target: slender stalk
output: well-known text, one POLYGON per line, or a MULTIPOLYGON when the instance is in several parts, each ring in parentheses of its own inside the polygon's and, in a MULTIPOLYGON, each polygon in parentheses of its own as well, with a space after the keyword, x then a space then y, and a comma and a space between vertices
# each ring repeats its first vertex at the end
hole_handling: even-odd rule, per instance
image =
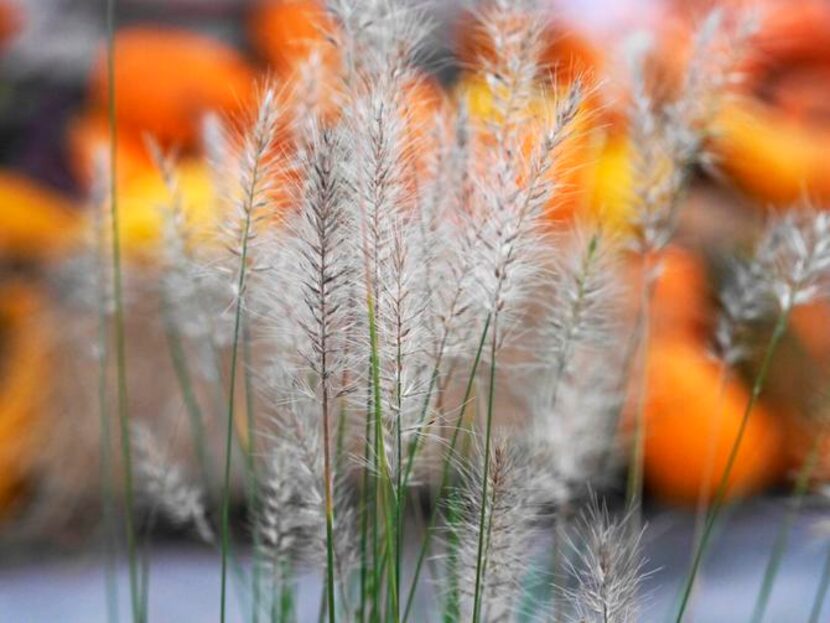
MULTIPOLYGON (((400 493, 407 489, 420 443, 423 436, 421 432, 428 413, 433 393, 437 387, 444 354, 450 331, 446 329, 442 338, 430 378, 429 384, 424 399, 414 439, 410 442, 407 452, 406 464, 402 478, 398 484, 399 498, 400 502, 398 512, 399 518, 403 517, 406 497, 400 493)), ((422 547, 418 558, 414 579, 406 603, 403 618, 405 622, 410 611, 418 579, 426 552, 426 548, 422 547)), ((478 351, 472 374, 465 397, 460 418, 463 417, 472 387, 472 382, 477 370, 483 345, 483 341, 478 351)), ((426 531, 431 532, 438 514, 433 513, 426 531)), ((399 535, 403 534, 402 519, 398 520, 399 535)), ((400 540, 398 546, 399 554, 399 560, 402 547, 400 540)), ((457 432, 453 437, 453 450, 457 436, 457 432)), ((399 475, 401 470, 401 458, 399 454, 399 475)), ((400 564, 398 560, 398 577, 400 578, 400 564)), ((429 536, 426 536, 426 543, 428 548, 429 536)), ((399 435, 399 450, 401 444, 399 435)), ((489 326, 489 317, 486 325, 489 326)), ((446 485, 442 484, 441 489, 446 485)))
POLYGON ((369 377, 370 391, 368 419, 368 423, 371 433, 371 461, 369 465, 373 465, 371 495, 372 495, 371 532, 372 560, 372 580, 371 587, 372 607, 370 621, 379 623, 381 619, 381 603, 382 591, 381 587, 383 579, 384 568, 381 562, 381 551, 379 519, 381 502, 380 497, 380 478, 377 466, 377 460, 379 444, 376 435, 374 402, 376 398, 374 390, 374 378, 372 372, 373 363, 370 355, 369 377))
MULTIPOLYGON (((164 302, 165 335, 175 377, 183 398, 188 415, 191 434, 196 451, 204 489, 209 500, 213 500, 213 493, 211 485, 212 480, 210 475, 214 465, 211 455, 208 451, 204 426, 204 414, 195 393, 192 376, 188 364, 181 335, 176 328, 170 317, 169 302, 164 302)), ((231 570, 239 584, 244 581, 240 560, 234 555, 232 546, 228 553, 231 565, 231 570)))
MULTIPOLYGON (((105 574, 107 609, 107 621, 117 623, 119 619, 117 606, 118 602, 118 587, 116 575, 117 551, 117 537, 111 443, 112 437, 107 397, 107 379, 108 361, 106 297, 104 283, 105 276, 101 270, 100 290, 98 304, 98 334, 99 354, 98 403, 100 422, 100 458, 102 514, 104 529, 105 574)), ((104 238, 100 235, 99 246, 99 262, 104 263, 104 238)))
POLYGON ((414 464, 414 460, 420 445, 420 441, 423 437, 421 430, 426 419, 432 395, 435 389, 440 372, 441 360, 440 354, 431 374, 430 382, 425 395, 414 438, 410 443, 407 452, 407 458, 401 483, 401 486, 406 487, 408 484, 414 464))
MULTIPOLYGON (((723 413, 723 403, 728 375, 728 368, 725 361, 721 361, 718 377, 717 404, 717 416, 707 429, 708 442, 703 474, 698 493, 698 497, 696 505, 695 520, 689 564, 691 564, 692 559, 700 543, 706 522, 707 514, 710 507, 710 498, 712 487, 710 482, 713 476, 715 465, 715 455, 720 443, 721 422, 723 413)), ((699 581, 690 599, 694 598, 700 587, 699 581)))
MULTIPOLYGON (((616 388, 621 393, 626 392, 628 388, 628 380, 632 375, 637 358, 640 345, 640 337, 643 331, 644 317, 642 306, 640 306, 633 329, 626 340, 619 377, 620 381, 616 388)), ((624 421, 624 417, 626 410, 626 401, 621 401, 617 408, 615 409, 614 416, 609 424, 609 430, 616 431, 621 430, 624 421)), ((605 470, 611 468, 612 464, 614 453, 608 453, 604 465, 605 470)))
MULTIPOLYGON (((337 425, 334 463, 335 479, 341 474, 344 467, 344 459, 348 457, 345 452, 345 447, 347 427, 347 415, 345 406, 341 403, 337 425)), ((347 380, 341 384, 341 387, 348 387, 349 385, 347 380)), ((348 379, 347 375, 343 378, 348 379)))
POLYGON ((277 585, 280 584, 279 590, 282 591, 284 590, 282 583, 278 582, 278 577, 281 573, 276 570, 282 570, 282 566, 276 555, 273 557, 271 562, 273 569, 271 576, 270 589, 270 623, 280 623, 283 619, 282 612, 278 609, 279 601, 277 597, 277 585))
MULTIPOLYGON (((388 557, 394 560, 396 539, 396 527, 394 523, 393 510, 395 502, 395 495, 392 485, 387 463, 383 432, 380 378, 380 367, 378 338, 373 297, 370 290, 368 297, 369 332, 371 353, 371 371, 373 399, 375 458, 378 475, 377 497, 381 504, 385 529, 385 538, 388 557)), ((393 613, 392 621, 399 621, 398 585, 394 565, 390 565, 388 587, 391 606, 393 613)))
MULTIPOLYGON (((220 622, 224 623, 226 615, 227 569, 228 552, 230 545, 229 515, 230 511, 230 483, 234 429, 235 411, 236 380, 239 355, 239 345, 242 331, 243 299, 246 285, 249 244, 252 225, 252 213, 246 209, 242 234, 242 245, 237 283, 237 297, 235 306, 227 410, 224 471, 221 516, 221 567, 220 622)), ((249 206, 253 204, 253 195, 256 184, 251 183, 247 200, 249 206)))
POLYGON ((822 611, 824 602, 830 585, 830 548, 828 548, 821 576, 812 607, 810 617, 807 623, 819 623, 819 619, 822 611))
POLYGON ((225 622, 227 560, 229 545, 230 479, 232 456, 236 377, 238 362, 238 350, 241 328, 242 294, 244 290, 248 247, 248 235, 251 223, 249 216, 245 222, 239 275, 237 287, 240 294, 236 304, 233 339, 232 344, 227 417, 224 472, 221 519, 221 579, 220 608, 220 621, 225 622))
POLYGON ((358 619, 361 623, 365 623, 366 606, 369 583, 369 553, 368 549, 369 541, 369 521, 371 494, 370 489, 370 472, 369 465, 372 445, 371 434, 371 405, 367 404, 364 435, 364 467, 363 471, 360 503, 361 517, 360 555, 361 560, 360 569, 360 597, 358 613, 358 619))
POLYGON ((287 623, 292 620, 294 613, 294 608, 293 593, 291 589, 288 585, 288 578, 290 575, 290 570, 285 570, 283 573, 283 582, 281 583, 280 596, 280 621, 287 623))
MULTIPOLYGON (((250 324, 247 314, 243 320, 243 356, 244 368, 243 373, 245 390, 247 435, 246 446, 246 464, 248 475, 248 501, 251 513, 255 516, 259 511, 259 480, 256 469, 255 453, 256 449, 256 426, 253 384, 251 374, 253 361, 250 324)), ((259 531, 254 528, 253 533, 252 569, 251 574, 252 608, 252 623, 258 623, 261 597, 260 592, 260 562, 261 540, 259 531)))
POLYGON ((133 619, 136 623, 140 621, 140 597, 137 549, 134 521, 134 497, 127 381, 125 316, 123 298, 122 263, 120 237, 120 222, 117 195, 117 112, 115 80, 115 44, 116 0, 107 0, 107 65, 108 87, 108 113, 110 129, 109 155, 110 175, 109 183, 113 281, 115 352, 117 375, 117 401, 123 469, 125 504, 125 527, 129 568, 130 589, 133 619))
POLYGON ((779 528, 771 554, 766 566, 762 584, 758 594, 751 619, 751 623, 760 623, 763 619, 782 558, 786 549, 791 529, 800 512, 811 480, 816 468, 821 450, 824 444, 825 432, 816 437, 806 459, 799 470, 793 489, 789 508, 779 528))
MULTIPOLYGON (((396 321, 396 385, 395 389, 396 411, 396 478, 395 489, 396 493, 395 514, 396 535, 395 556, 394 562, 395 568, 396 593, 400 595, 400 586, 403 528, 403 516, 405 501, 402 476, 403 466, 403 452, 402 447, 403 443, 402 424, 401 418, 403 405, 402 400, 402 380, 403 358, 402 350, 403 330, 399 316, 396 321)), ((396 610, 395 614, 396 620, 400 613, 396 610)))
POLYGON ((240 215, 238 262, 235 289, 236 297, 234 307, 230 370, 228 382, 224 471, 222 494, 221 529, 221 561, 220 623, 224 623, 226 617, 228 552, 230 547, 230 484, 234 434, 237 372, 240 361, 240 344, 243 340, 244 305, 248 284, 248 266, 252 242, 255 236, 254 226, 257 208, 262 204, 262 181, 270 176, 272 166, 269 160, 275 134, 274 93, 269 89, 263 94, 251 136, 247 139, 242 161, 242 184, 241 203, 238 207, 240 215))
MULTIPOLYGON (((406 468, 403 480, 403 487, 407 486, 414 464, 414 460, 419 448, 420 443, 423 438, 421 431, 426 420, 433 393, 438 385, 443 361, 451 331, 449 323, 446 323, 435 357, 435 362, 430 377, 430 381, 425 394, 414 438, 410 444, 408 450, 406 468)), ((458 305, 463 291, 461 287, 457 287, 451 307, 451 311, 447 316, 452 317, 458 305)), ((486 324, 489 328, 489 315, 486 324)), ((477 364, 473 367, 477 369, 477 364)))
MULTIPOLYGON (((458 548, 460 541, 457 531, 450 529, 450 535, 449 550, 447 555, 448 597, 443 619, 445 623, 457 623, 460 617, 459 583, 458 572, 458 548)), ((454 529, 458 515, 458 500, 456 492, 451 492, 448 504, 448 525, 454 529)), ((414 595, 415 583, 411 594, 414 595)))
POLYGON ((652 265, 650 254, 646 251, 642 256, 642 276, 643 284, 641 290, 642 327, 641 344, 642 353, 640 384, 637 400, 634 443, 632 450, 631 464, 629 468, 626 495, 626 505, 632 512, 632 526, 636 533, 639 529, 641 522, 643 483, 643 469, 645 449, 646 429, 645 406, 648 390, 648 368, 649 346, 651 330, 651 301, 656 281, 651 277, 652 265))
POLYGON ((722 474, 716 493, 709 511, 702 535, 693 557, 692 564, 683 589, 679 609, 675 621, 679 623, 683 620, 702 560, 712 534, 713 529, 723 507, 729 482, 746 429, 751 414, 759 398, 767 377, 773 356, 785 332, 792 307, 788 306, 780 314, 766 349, 761 366, 755 378, 750 397, 745 408, 736 438, 732 445, 725 469, 722 474))
POLYGON ((717 388, 717 416, 710 424, 707 431, 708 441, 703 476, 699 489, 696 512, 695 528, 693 541, 695 550, 700 540, 709 506, 709 499, 711 492, 711 486, 710 481, 713 474, 716 453, 720 442, 721 424, 724 407, 725 392, 728 378, 728 368, 725 361, 720 361, 717 388))
POLYGON ((563 344, 557 358, 556 368, 554 374, 550 411, 554 410, 558 400, 559 390, 571 353, 575 337, 575 332, 584 309, 588 276, 591 264, 595 260, 600 242, 599 234, 594 234, 591 238, 584 258, 582 271, 577 278, 577 295, 572 307, 572 315, 574 322, 568 327, 563 344))
MULTIPOLYGON (((331 425, 330 418, 327 358, 327 331, 324 330, 320 336, 321 342, 320 350, 321 356, 321 412, 323 423, 325 503, 326 527, 327 583, 327 596, 329 623, 335 623, 336 617, 335 591, 334 546, 333 524, 334 518, 333 489, 331 450, 331 425)), ((321 301, 321 323, 323 327, 327 325, 327 307, 324 297, 321 301)), ((321 278, 326 275, 325 256, 321 264, 321 278)))
POLYGON ((487 515, 487 503, 491 439, 495 392, 498 314, 494 313, 491 341, 491 355, 489 379, 487 411, 485 426, 484 462, 482 483, 481 504, 479 523, 478 545, 472 623, 478 623, 481 615, 482 592, 483 588, 482 583, 484 571, 485 545, 485 527, 487 515))
POLYGON ((554 521, 553 534, 551 574, 551 599, 554 613, 553 623, 560 623, 563 619, 565 612, 564 605, 560 602, 565 600, 560 598, 561 594, 560 589, 559 581, 567 567, 566 556, 564 551, 564 547, 567 542, 567 536, 565 526, 566 521, 563 515, 564 510, 559 510, 556 514, 554 521))
MULTIPOLYGON (((442 499, 445 491, 449 485, 452 464, 460 432, 472 394, 473 387, 491 322, 491 316, 487 315, 466 387, 460 411, 453 427, 449 446, 443 460, 442 473, 440 484, 436 498, 436 502, 442 499)), ((430 546, 438 516, 437 511, 433 508, 429 524, 426 529, 416 564, 403 616, 403 622, 406 623, 410 614, 423 563, 430 546)))
POLYGON ((192 440, 195 449, 203 483, 206 492, 210 492, 210 469, 205 438, 203 413, 195 394, 192 378, 188 366, 182 338, 172 318, 169 301, 165 297, 162 302, 165 331, 165 336, 173 369, 188 415, 192 440))

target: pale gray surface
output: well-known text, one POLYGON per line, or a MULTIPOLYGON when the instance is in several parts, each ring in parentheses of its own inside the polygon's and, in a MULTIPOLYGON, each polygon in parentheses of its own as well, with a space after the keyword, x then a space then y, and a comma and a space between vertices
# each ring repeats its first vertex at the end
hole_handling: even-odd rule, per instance
MULTIPOLYGON (((783 508, 783 502, 766 500, 738 512, 732 517, 721 539, 714 546, 690 622, 699 623, 739 623, 748 619, 783 508)), ((105 621, 102 567, 94 558, 32 561, 0 568, 0 623, 97 623, 105 621)), ((218 561, 210 551, 194 546, 161 546, 152 554, 150 622, 155 623, 202 623, 217 619, 219 586, 218 561)), ((830 543, 812 528, 823 512, 815 509, 805 514, 798 522, 773 593, 766 623, 797 623, 807 620, 826 551, 830 543)), ((661 512, 651 516, 647 546, 650 569, 662 569, 646 582, 647 605, 643 622, 668 622, 688 558, 692 518, 680 512, 661 512)), ((320 590, 319 578, 310 573, 300 581, 301 621, 316 621, 320 590)), ((231 598, 230 621, 242 623, 238 600, 231 598)), ((822 621, 830 621, 830 605, 826 604, 822 621)), ((126 587, 126 570, 121 569, 122 587, 126 587)))

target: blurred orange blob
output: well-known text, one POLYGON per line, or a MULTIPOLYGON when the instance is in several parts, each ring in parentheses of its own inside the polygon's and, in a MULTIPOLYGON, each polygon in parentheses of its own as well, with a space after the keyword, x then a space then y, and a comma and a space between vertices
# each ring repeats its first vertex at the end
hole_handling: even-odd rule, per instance
MULTIPOLYGON (((236 112, 250 104, 255 80, 254 72, 238 52, 214 39, 182 30, 148 27, 132 27, 117 32, 115 44, 115 63, 116 109, 119 121, 138 133, 148 133, 165 145, 192 146, 197 142, 202 116, 209 111, 236 112)), ((90 75, 90 98, 94 107, 105 111, 109 100, 106 60, 103 52, 90 75)))
MULTIPOLYGON (((661 253, 661 262, 651 299, 652 330, 654 334, 663 337, 703 338, 707 334, 706 326, 710 313, 706 272, 701 258, 691 251, 672 244, 661 253)), ((636 284, 640 282, 642 274, 640 261, 631 264, 632 276, 630 282, 636 284)), ((631 290, 639 292, 639 285, 631 290)))
MULTIPOLYGON (((172 209, 170 192, 157 169, 152 168, 118 186, 120 236, 125 253, 133 259, 151 261, 159 253, 164 237, 167 217, 172 209)), ((219 219, 218 202, 208 166, 200 160, 186 160, 176 165, 176 172, 181 212, 189 234, 194 243, 206 243, 215 234, 219 219)))
POLYGON ((77 242, 80 229, 80 218, 72 203, 58 193, 45 188, 29 178, 10 171, 0 171, 0 255, 25 260, 38 260, 52 258, 77 242))
POLYGON ((760 30, 750 41, 748 54, 740 69, 745 78, 740 88, 742 98, 723 110, 716 127, 713 148, 720 159, 722 168, 738 187, 755 197, 778 204, 791 203, 806 194, 821 200, 830 199, 830 160, 826 155, 830 146, 830 17, 830 4, 813 0, 797 3, 775 3, 763 10, 760 30))
POLYGON ((605 132, 595 131, 591 140, 591 152, 589 156, 584 180, 585 206, 588 216, 612 231, 626 231, 631 223, 633 203, 632 198, 633 175, 632 164, 632 148, 627 133, 621 127, 611 127, 605 132))
POLYGON ((757 198, 780 205, 796 201, 806 193, 817 199, 830 199, 830 160, 826 156, 830 143, 830 127, 809 127, 784 116, 767 106, 751 99, 724 108, 716 123, 713 147, 718 157, 719 168, 743 191, 757 198))
MULTIPOLYGON (((69 122, 67 129, 67 140, 70 159, 70 165, 75 176, 85 187, 89 187, 95 180, 95 176, 105 172, 96 171, 96 166, 108 162, 110 146, 110 130, 108 116, 102 112, 94 111, 81 113, 69 122)), ((139 134, 120 127, 118 134, 116 158, 118 183, 121 183, 144 174, 154 166, 144 141, 139 134)))
POLYGON ((252 12, 249 22, 249 32, 254 45, 270 63, 277 75, 283 78, 290 77, 309 61, 313 55, 317 55, 320 65, 334 73, 339 73, 340 59, 336 47, 329 39, 334 31, 335 25, 323 2, 312 0, 278 0, 262 3, 252 12))
POLYGON ((0 2, 0 49, 19 29, 22 22, 22 17, 18 9, 12 4, 8 2, 0 2))
MULTIPOLYGON (((708 357, 698 342, 687 339, 668 338, 655 340, 649 352, 648 365, 648 394, 645 406, 646 428, 644 469, 647 487, 662 500, 689 505, 696 503, 703 486, 712 499, 727 463, 731 447, 736 438, 749 397, 747 390, 740 382, 730 379, 722 386, 719 364, 708 357)), ((750 417, 728 484, 727 497, 733 498, 757 492, 772 483, 780 472, 783 435, 778 422, 760 405, 756 405, 750 417)))
POLYGON ((43 411, 50 368, 45 327, 38 320, 42 305, 40 298, 31 287, 19 282, 0 286, 0 339, 3 357, 0 363, 0 511, 7 510, 19 493, 37 455, 36 441, 40 415, 43 411))

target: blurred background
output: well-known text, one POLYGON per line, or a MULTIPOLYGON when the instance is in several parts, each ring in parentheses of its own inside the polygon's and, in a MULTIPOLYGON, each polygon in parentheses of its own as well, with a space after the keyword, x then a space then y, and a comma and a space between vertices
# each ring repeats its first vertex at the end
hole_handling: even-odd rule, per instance
MULTIPOLYGON (((96 195, 96 165, 109 140, 103 46, 105 8, 102 0, 0 0, 0 621, 104 621, 102 572, 95 547, 98 491, 97 432, 94 399, 96 352, 76 302, 81 287, 65 273, 86 233, 96 195)), ((755 0, 760 21, 710 141, 711 165, 697 171, 654 299, 654 335, 649 362, 648 436, 646 446, 650 566, 664 571, 652 588, 646 620, 664 620, 685 570, 701 486, 713 478, 704 465, 713 440, 720 465, 736 432, 756 361, 728 382, 723 410, 716 366, 708 356, 726 259, 744 248, 768 213, 781 211, 805 195, 820 205, 830 197, 830 3, 822 0, 755 0)), ((212 190, 202 159, 201 125, 209 113, 235 114, 265 77, 283 81, 306 48, 291 41, 317 36, 312 1, 286 11, 282 3, 235 0, 120 0, 118 6, 116 67, 119 171, 116 184, 123 211, 123 242, 128 259, 151 271, 162 226, 153 208, 167 192, 147 150, 147 135, 178 155, 183 197, 195 214, 212 190)), ((827 510, 821 489, 830 471, 823 430, 830 413, 830 309, 823 302, 798 310, 775 364, 763 402, 748 430, 729 491, 736 505, 704 581, 698 622, 745 620, 785 504, 780 500, 817 436, 822 442, 812 490, 773 594, 768 621, 805 621, 824 558, 827 536, 820 527, 827 510)), ((678 90, 693 34, 713 2, 674 0, 563 0, 550 3, 549 54, 564 85, 578 76, 591 82, 593 112, 572 157, 582 165, 568 169, 567 199, 560 208, 569 218, 593 218, 619 228, 628 214, 626 108, 630 103, 630 60, 645 54, 648 87, 658 99, 678 90)), ((480 87, 464 70, 481 51, 464 4, 437 0, 430 6, 436 25, 423 70, 434 78, 412 98, 428 115, 431 107, 466 103, 471 115, 489 115, 480 87)), ((203 621, 215 611, 215 560, 184 535, 172 530, 153 559, 153 621, 203 621)), ((169 383, 149 361, 159 346, 159 333, 139 307, 129 326, 134 383, 154 388, 133 397, 132 413, 151 419, 175 408, 169 383)))

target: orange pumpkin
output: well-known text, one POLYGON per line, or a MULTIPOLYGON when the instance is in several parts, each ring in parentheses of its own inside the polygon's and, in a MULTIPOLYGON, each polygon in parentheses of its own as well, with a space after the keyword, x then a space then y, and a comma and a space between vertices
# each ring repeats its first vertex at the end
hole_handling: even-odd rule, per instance
POLYGON ((70 201, 58 193, 45 188, 27 177, 10 171, 0 171, 0 256, 29 260, 39 260, 53 257, 77 242, 80 229, 80 219, 77 211, 70 201))
MULTIPOLYGON (((646 429, 644 467, 647 487, 662 500, 691 505, 696 503, 703 486, 710 498, 714 495, 726 465, 732 444, 736 438, 749 397, 748 391, 738 380, 728 379, 720 392, 720 365, 707 356, 703 348, 698 342, 685 338, 656 339, 650 349, 647 369, 648 393, 645 405, 646 429)), ((772 483, 780 472, 782 456, 782 432, 778 421, 759 404, 750 415, 743 440, 728 483, 727 496, 733 498, 757 492, 772 483)))
MULTIPOLYGON (((163 144, 188 147, 197 144, 202 116, 209 111, 236 112, 250 102, 256 75, 238 52, 214 39, 182 30, 139 26, 121 30, 117 33, 115 43, 115 89, 116 109, 119 121, 127 126, 125 130, 151 134, 163 144)), ((99 110, 105 110, 109 99, 106 57, 102 53, 92 72, 89 86, 91 103, 99 110)))

